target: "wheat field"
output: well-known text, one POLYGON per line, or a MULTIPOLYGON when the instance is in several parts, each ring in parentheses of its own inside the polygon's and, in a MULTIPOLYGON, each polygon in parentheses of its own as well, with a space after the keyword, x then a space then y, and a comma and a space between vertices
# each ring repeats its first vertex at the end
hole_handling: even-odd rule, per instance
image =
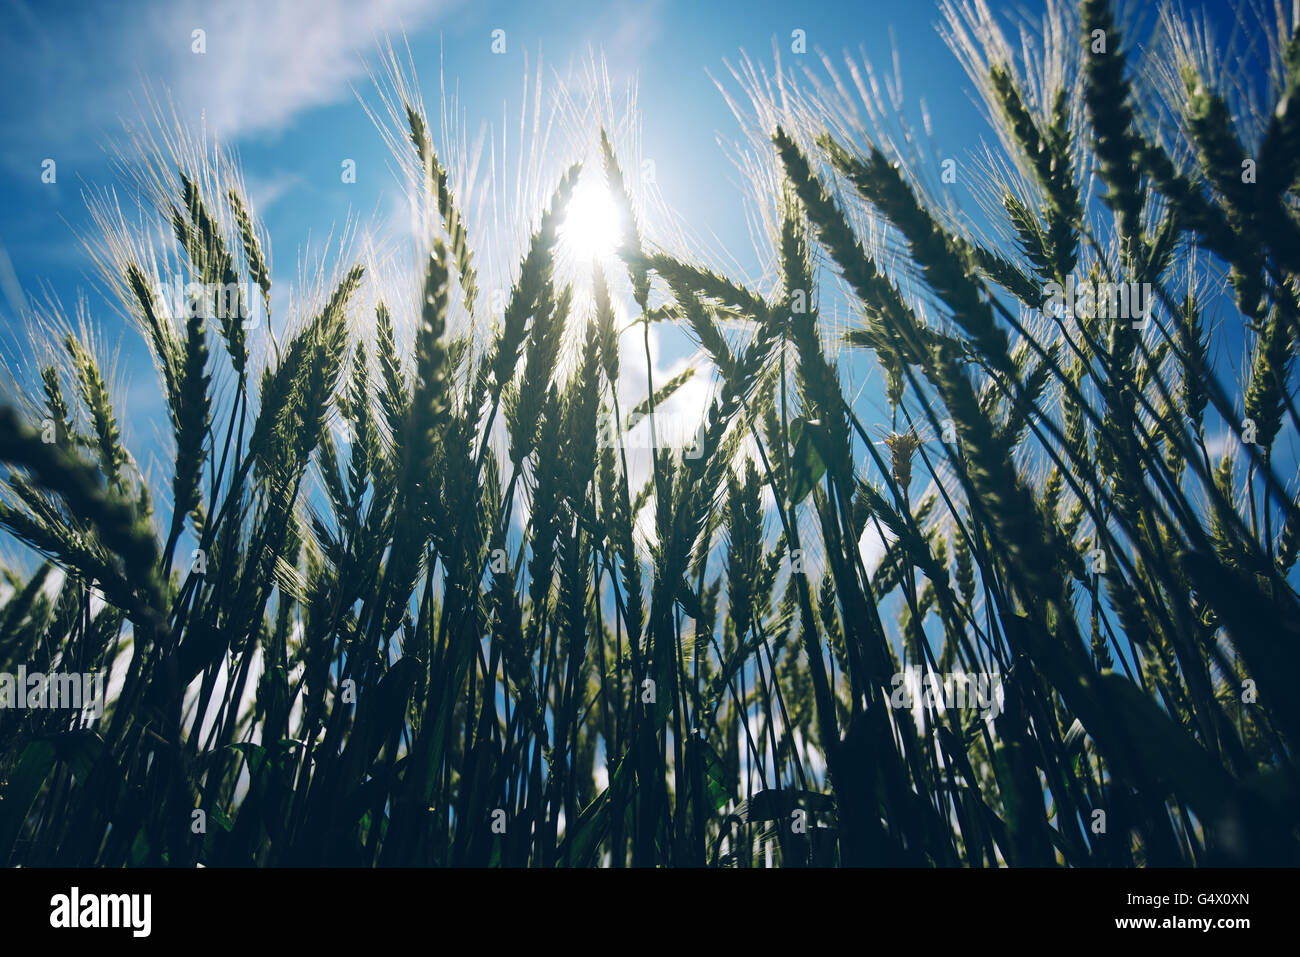
POLYGON ((599 126, 582 132, 598 149, 563 160, 513 240, 475 235, 474 186, 436 144, 443 124, 397 74, 377 115, 425 219, 418 276, 378 275, 344 242, 308 270, 291 316, 271 314, 271 240, 249 204, 237 166, 171 140, 140 167, 156 233, 102 206, 98 266, 149 345, 170 432, 166 475, 141 467, 123 439, 113 375, 88 324, 55 323, 0 410, 0 524, 15 546, 0 604, 0 674, 85 674, 107 686, 100 709, 67 711, 0 677, 0 859, 9 866, 990 867, 1299 864, 1300 600, 1291 576, 1300 550, 1292 376, 1300 291, 1300 34, 1287 11, 1261 18, 1253 68, 1269 78, 1267 98, 1250 97, 1188 18, 1167 7, 1161 45, 1137 45, 1106 0, 1047 4, 1038 28, 1009 36, 980 2, 949 0, 942 28, 999 133, 979 168, 979 225, 945 199, 943 172, 918 166, 913 134, 888 130, 888 108, 861 79, 776 90, 758 70, 736 70, 770 283, 747 283, 693 257, 677 235, 653 235, 629 158, 599 126), (564 234, 593 194, 614 255, 573 264, 564 234), (663 327, 688 337, 700 360, 687 372, 655 382, 649 336, 663 327), (226 298, 166 302, 171 261, 183 277, 226 298), (1242 369, 1220 362, 1216 336, 1244 336, 1242 369), (708 383, 694 419, 673 398, 690 383, 708 383), (880 386, 875 408, 848 379, 865 375, 880 386))

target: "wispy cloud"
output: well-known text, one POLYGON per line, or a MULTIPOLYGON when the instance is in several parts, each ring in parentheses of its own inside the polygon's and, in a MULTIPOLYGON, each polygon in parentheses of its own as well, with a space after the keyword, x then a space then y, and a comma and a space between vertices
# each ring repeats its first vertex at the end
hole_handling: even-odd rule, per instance
POLYGON ((603 47, 609 63, 614 64, 617 72, 618 65, 635 70, 643 63, 646 54, 661 34, 664 21, 663 0, 645 0, 645 2, 623 8, 616 26, 603 47))
POLYGON ((454 6, 460 0, 236 0, 216 6, 191 0, 77 8, 76 13, 53 13, 20 0, 10 0, 0 8, 7 29, 0 30, 0 74, 9 93, 9 105, 0 109, 0 141, 6 142, 5 161, 29 161, 32 149, 73 159, 84 156, 123 120, 136 118, 145 84, 173 101, 182 120, 205 124, 226 141, 285 128, 298 113, 350 97, 350 84, 365 73, 363 60, 377 36, 415 30, 454 6))

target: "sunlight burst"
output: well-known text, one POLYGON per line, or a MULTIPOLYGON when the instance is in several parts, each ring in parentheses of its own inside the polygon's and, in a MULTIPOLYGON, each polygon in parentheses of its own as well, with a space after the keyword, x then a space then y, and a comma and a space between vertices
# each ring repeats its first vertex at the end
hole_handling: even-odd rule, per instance
POLYGON ((564 222, 560 230, 560 239, 567 254, 576 262, 589 262, 593 260, 607 260, 613 258, 621 239, 621 215, 618 207, 605 184, 599 181, 587 181, 579 184, 571 197, 564 222))

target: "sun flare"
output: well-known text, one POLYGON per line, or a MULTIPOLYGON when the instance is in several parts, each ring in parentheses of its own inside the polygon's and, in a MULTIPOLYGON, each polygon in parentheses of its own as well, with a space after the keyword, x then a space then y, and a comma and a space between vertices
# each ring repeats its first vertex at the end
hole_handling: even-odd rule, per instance
POLYGON ((621 227, 621 213, 605 183, 588 181, 579 184, 572 195, 559 235, 565 250, 574 261, 584 263, 593 260, 607 260, 614 256, 620 241, 621 227))

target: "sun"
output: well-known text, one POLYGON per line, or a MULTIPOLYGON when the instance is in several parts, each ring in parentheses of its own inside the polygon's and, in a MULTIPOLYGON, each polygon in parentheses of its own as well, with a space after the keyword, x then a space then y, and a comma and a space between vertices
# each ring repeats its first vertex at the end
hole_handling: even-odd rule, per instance
POLYGON ((570 199, 564 220, 559 231, 559 238, 567 254, 577 263, 586 263, 595 260, 601 261, 613 258, 620 243, 621 235, 621 212, 604 182, 596 181, 579 182, 570 199))

